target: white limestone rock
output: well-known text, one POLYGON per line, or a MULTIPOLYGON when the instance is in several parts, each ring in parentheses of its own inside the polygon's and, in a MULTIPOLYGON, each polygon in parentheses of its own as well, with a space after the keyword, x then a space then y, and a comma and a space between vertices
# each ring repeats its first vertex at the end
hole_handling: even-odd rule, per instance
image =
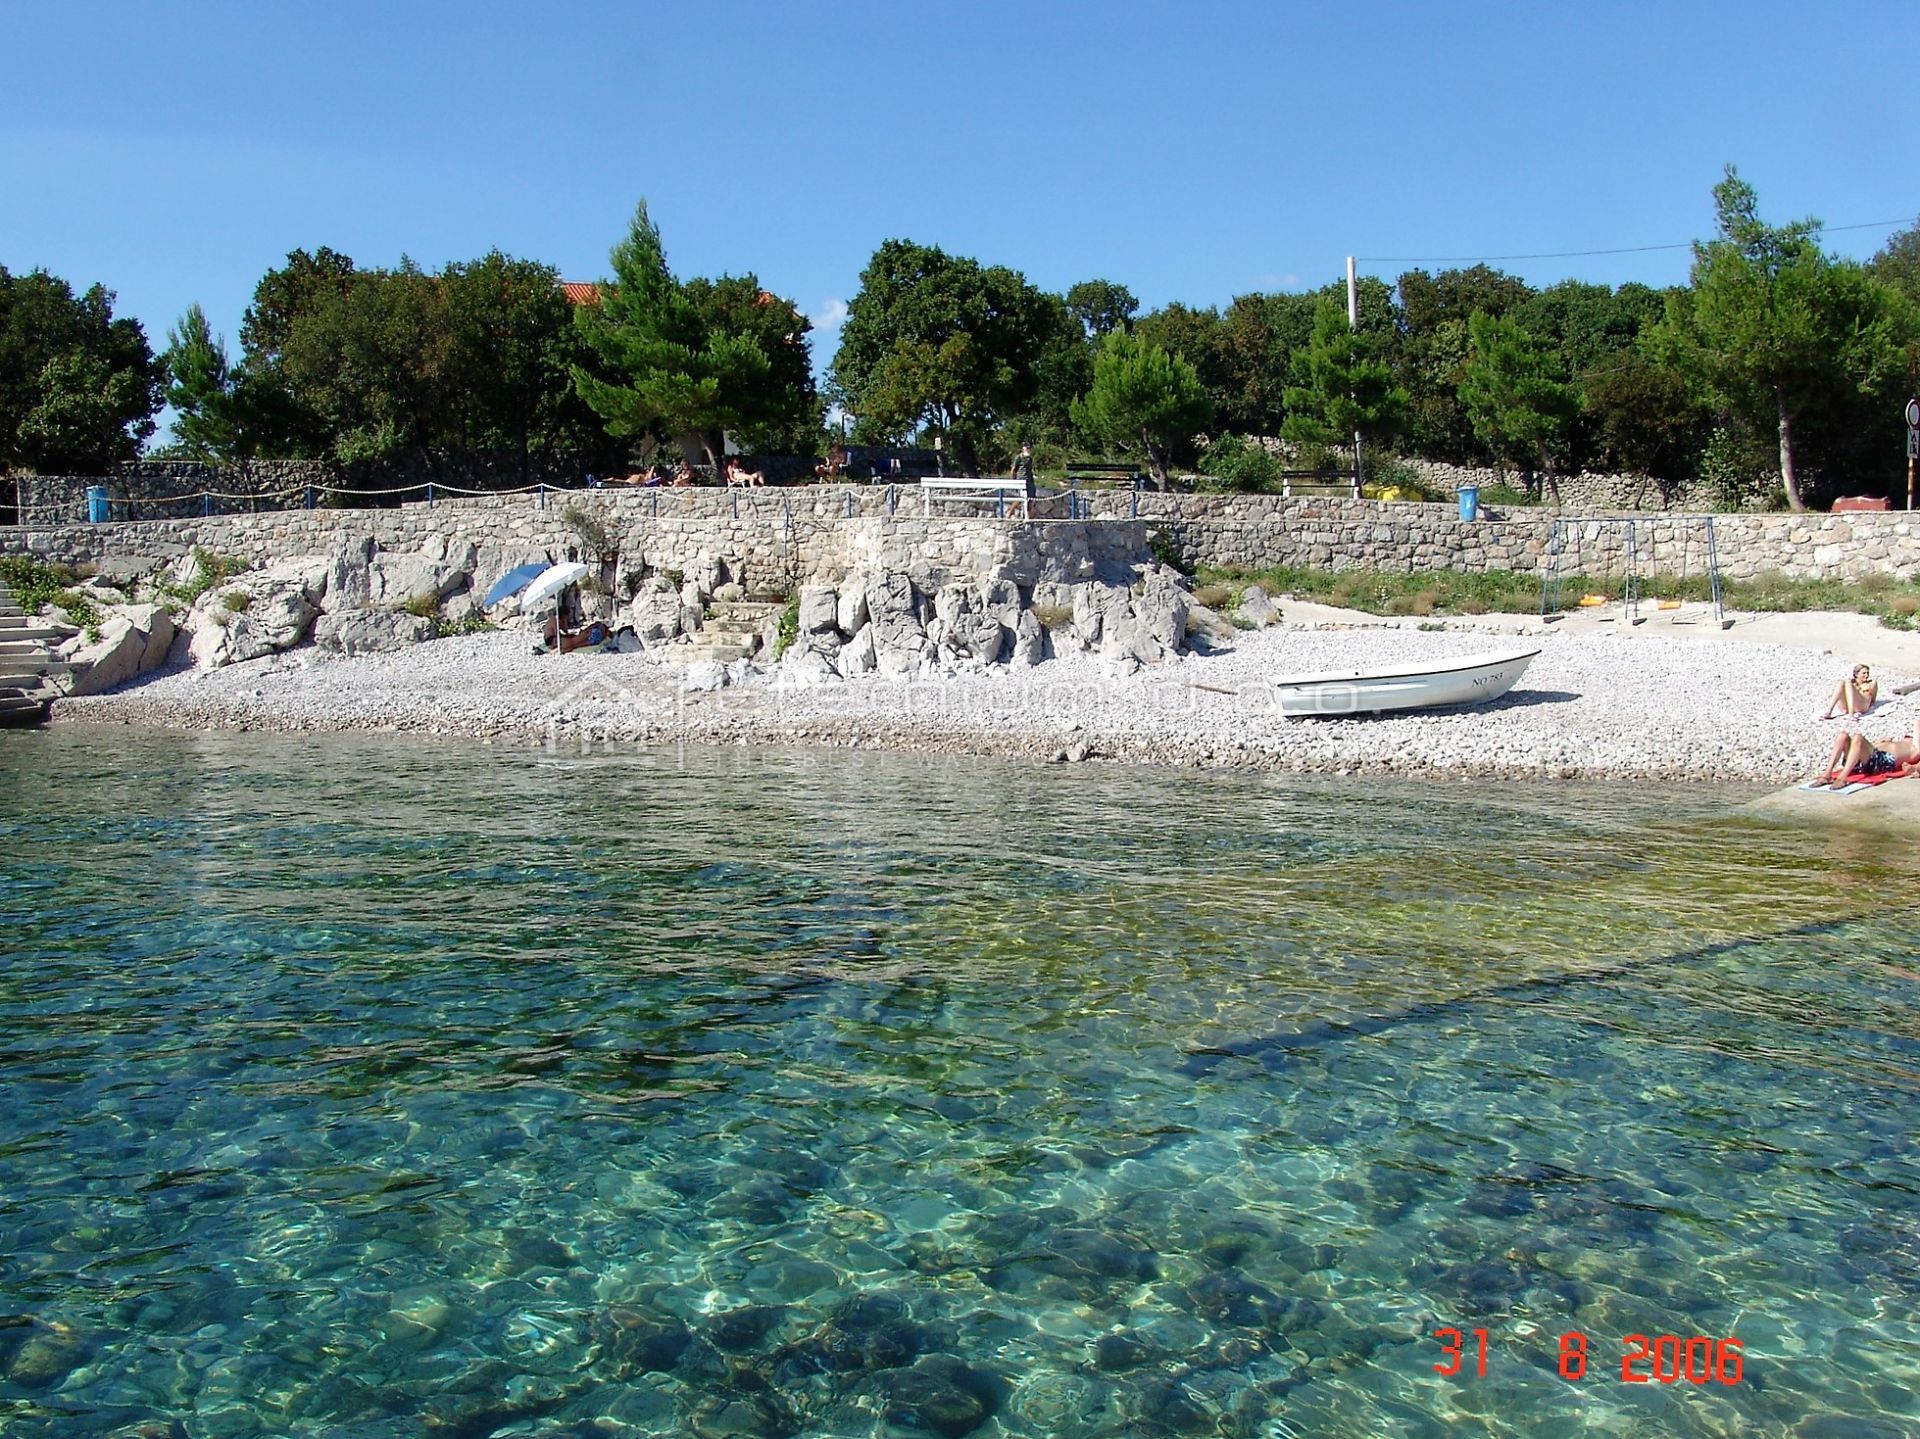
POLYGON ((826 586, 808 585, 800 588, 798 622, 801 634, 822 634, 836 631, 838 627, 838 599, 835 589, 826 586))
POLYGON ((314 636, 316 647, 330 652, 351 655, 397 650, 425 640, 431 636, 432 626, 430 619, 399 611, 361 610, 322 615, 315 623, 314 636))
POLYGON ((102 618, 99 640, 76 649, 70 661, 74 668, 66 688, 69 694, 82 696, 103 693, 164 664, 172 645, 176 628, 167 609, 154 605, 130 606, 102 618))

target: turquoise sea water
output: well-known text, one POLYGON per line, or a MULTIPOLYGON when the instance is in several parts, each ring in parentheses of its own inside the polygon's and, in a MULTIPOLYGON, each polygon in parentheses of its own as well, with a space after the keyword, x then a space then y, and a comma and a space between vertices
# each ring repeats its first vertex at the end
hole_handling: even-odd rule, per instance
POLYGON ((380 1436, 1885 1435, 1920 1433, 1920 1170, 1911 1145, 1920 967, 1915 861, 1888 842, 1793 833, 1727 817, 1734 794, 1699 790, 1344 783, 832 753, 721 751, 583 756, 406 741, 67 730, 0 740, 0 1434, 380 1436), (1623 1340, 1640 1333, 1670 1378, 1689 1338, 1704 1382, 1622 1382, 1623 1340), (1567 1333, 1585 1336, 1585 1376, 1559 1374, 1567 1333), (1443 1378, 1444 1327, 1462 1331, 1462 1372, 1443 1378))

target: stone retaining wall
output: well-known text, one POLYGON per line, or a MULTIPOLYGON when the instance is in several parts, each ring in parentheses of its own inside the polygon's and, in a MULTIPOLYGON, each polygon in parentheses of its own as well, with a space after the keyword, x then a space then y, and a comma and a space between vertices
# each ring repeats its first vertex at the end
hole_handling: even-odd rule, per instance
MULTIPOLYGON (((582 491, 548 494, 544 507, 532 496, 502 496, 382 510, 318 510, 0 531, 0 553, 31 552, 75 564, 124 557, 168 558, 194 546, 260 560, 327 551, 336 533, 371 534, 385 550, 420 550, 436 539, 554 552, 586 547, 567 510, 588 514, 605 528, 625 567, 691 571, 706 557, 739 560, 753 588, 780 589, 862 568, 976 571, 1000 563, 1044 570, 1119 564, 1143 555, 1147 532, 1160 531, 1193 562, 1253 570, 1280 565, 1398 570, 1538 570, 1556 517, 1535 509, 1463 524, 1454 506, 1272 496, 1093 493, 1077 497, 1078 517, 1070 519, 1064 498, 1041 503, 1029 524, 950 507, 951 515, 926 519, 915 487, 855 485, 770 490, 582 491)), ((1775 571, 1806 580, 1920 575, 1920 516, 1898 513, 1715 515, 1713 528, 1721 571, 1731 579, 1775 571)), ((1705 570, 1705 528, 1695 515, 1629 515, 1641 571, 1705 570)), ((1628 526, 1601 516, 1564 516, 1562 572, 1606 573, 1624 568, 1628 526)))
POLYGON ((338 536, 372 535, 383 552, 418 552, 446 539, 471 544, 477 549, 548 551, 556 558, 591 548, 576 515, 602 528, 622 570, 692 572, 720 558, 750 589, 784 592, 807 580, 834 580, 854 569, 893 569, 926 576, 933 585, 1002 568, 1028 585, 1042 579, 1069 581, 1124 568, 1145 553, 1145 525, 1129 520, 1011 523, 975 513, 925 517, 919 493, 906 487, 816 486, 792 490, 595 490, 548 495, 544 507, 532 496, 501 496, 379 510, 287 511, 234 516, 0 530, 0 554, 28 552, 65 563, 88 564, 110 559, 170 559, 196 547, 257 562, 329 552, 338 536))

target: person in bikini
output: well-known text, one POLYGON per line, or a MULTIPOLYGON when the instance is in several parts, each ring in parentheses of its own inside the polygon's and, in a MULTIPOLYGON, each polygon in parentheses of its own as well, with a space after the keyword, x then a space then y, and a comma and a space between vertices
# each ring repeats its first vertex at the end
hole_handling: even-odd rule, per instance
POLYGON ((1872 779, 1900 777, 1920 770, 1920 726, 1915 733, 1875 743, 1859 733, 1849 732, 1836 737, 1826 769, 1814 773, 1809 782, 1809 788, 1840 788, 1857 778, 1872 779))
POLYGON ((1847 679, 1838 686, 1822 719, 1831 721, 1838 710, 1849 716, 1863 715, 1870 711, 1878 698, 1878 686, 1867 664, 1856 664, 1847 679))

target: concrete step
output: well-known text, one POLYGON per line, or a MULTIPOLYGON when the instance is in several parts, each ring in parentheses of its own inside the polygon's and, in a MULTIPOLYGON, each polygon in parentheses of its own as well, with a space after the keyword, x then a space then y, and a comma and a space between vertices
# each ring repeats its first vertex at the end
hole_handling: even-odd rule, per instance
POLYGON ((747 617, 711 616, 702 622, 699 633, 744 636, 757 635, 766 621, 747 617))
POLYGON ((11 628, 0 625, 0 645, 4 645, 25 642, 56 641, 66 637, 64 633, 49 626, 24 624, 11 628))

